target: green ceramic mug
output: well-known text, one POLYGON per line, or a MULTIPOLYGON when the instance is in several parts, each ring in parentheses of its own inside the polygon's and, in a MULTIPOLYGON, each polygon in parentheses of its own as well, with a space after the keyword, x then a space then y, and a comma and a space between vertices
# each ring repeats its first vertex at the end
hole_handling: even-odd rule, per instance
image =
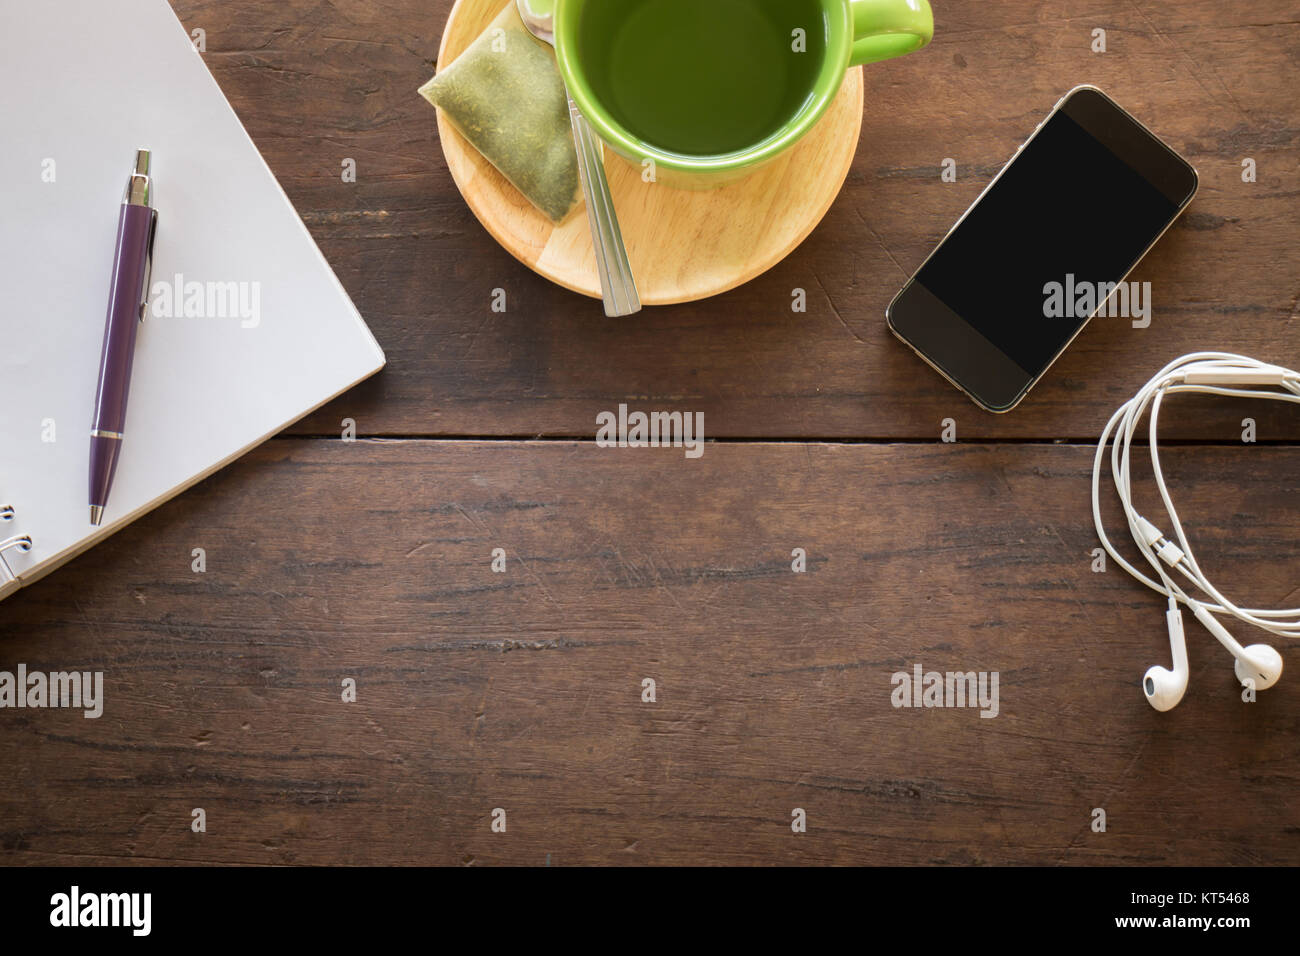
POLYGON ((834 99, 849 67, 904 55, 928 44, 934 29, 928 0, 554 0, 556 49, 559 68, 572 97, 598 135, 616 151, 638 165, 653 159, 657 178, 674 186, 705 187, 732 181, 781 154, 813 127, 834 99))

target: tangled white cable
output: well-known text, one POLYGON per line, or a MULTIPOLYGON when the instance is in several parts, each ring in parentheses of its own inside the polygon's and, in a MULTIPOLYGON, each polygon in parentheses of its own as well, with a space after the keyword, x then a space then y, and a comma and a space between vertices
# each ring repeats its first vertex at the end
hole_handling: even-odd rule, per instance
POLYGON ((1255 644, 1242 648, 1214 615, 1228 616, 1283 637, 1300 637, 1300 608, 1270 610, 1242 608, 1226 598, 1208 579, 1196 561, 1169 494, 1160 464, 1157 437, 1158 415, 1165 395, 1191 392, 1240 397, 1273 399, 1300 404, 1300 373, 1237 354, 1199 351, 1182 357, 1167 365, 1112 415, 1099 440, 1092 477, 1092 506, 1097 533, 1105 549, 1116 562, 1143 584, 1168 598, 1167 620, 1174 669, 1155 666, 1146 671, 1142 685, 1148 701, 1159 711, 1168 711, 1180 701, 1188 684, 1188 667, 1180 604, 1184 604, 1236 659, 1235 673, 1244 686, 1261 690, 1273 686, 1282 671, 1282 657, 1269 645, 1255 644), (1130 454, 1132 439, 1149 407, 1149 444, 1153 474, 1173 532, 1173 539, 1136 511, 1131 497, 1130 454), (1145 574, 1119 554, 1104 531, 1100 502, 1100 478, 1103 458, 1110 443, 1112 476, 1133 538, 1156 577, 1145 574), (1191 595, 1184 588, 1186 583, 1194 589, 1191 595))

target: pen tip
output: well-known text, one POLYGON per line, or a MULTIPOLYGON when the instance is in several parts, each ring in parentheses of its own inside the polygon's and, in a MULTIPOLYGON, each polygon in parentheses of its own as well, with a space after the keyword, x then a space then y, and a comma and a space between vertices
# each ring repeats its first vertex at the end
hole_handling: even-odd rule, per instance
POLYGON ((103 505, 90 505, 90 524, 97 526, 101 524, 103 512, 103 505))

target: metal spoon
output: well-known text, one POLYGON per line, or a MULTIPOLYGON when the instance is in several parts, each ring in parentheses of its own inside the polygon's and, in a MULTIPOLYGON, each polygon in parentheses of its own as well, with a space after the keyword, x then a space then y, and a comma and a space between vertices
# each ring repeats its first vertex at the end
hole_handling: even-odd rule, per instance
MULTIPOLYGON (((622 316, 639 312, 641 305, 607 181, 600 142, 570 95, 568 103, 581 183, 583 188, 600 280, 605 311, 608 316, 622 316)), ((522 21, 533 36, 554 47, 553 0, 515 0, 522 21)))

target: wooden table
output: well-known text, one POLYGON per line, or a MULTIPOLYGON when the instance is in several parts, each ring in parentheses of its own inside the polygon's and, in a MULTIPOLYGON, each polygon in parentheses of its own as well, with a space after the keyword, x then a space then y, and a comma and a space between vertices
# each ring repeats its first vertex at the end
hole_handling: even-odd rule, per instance
MULTIPOLYGON (((775 269, 726 296, 619 320, 530 273, 494 244, 461 201, 442 161, 432 110, 414 91, 430 74, 449 0, 174 0, 185 28, 205 30, 206 61, 388 355, 385 372, 0 607, 0 668, 104 670, 105 715, 92 721, 75 711, 0 712, 0 860, 9 863, 461 864, 696 863, 1300 863, 1300 656, 1283 646, 1288 673, 1255 704, 1242 704, 1227 654, 1189 623, 1190 691, 1175 712, 1157 715, 1141 698, 1139 675, 1170 657, 1159 600, 1113 567, 1096 574, 1088 489, 1094 442, 1107 414, 1165 361, 1196 348, 1226 348, 1295 366, 1300 325, 1297 55, 1300 31, 1289 2, 936 2, 936 39, 926 52, 868 69, 863 137, 844 192, 813 236, 775 269), (1152 326, 1102 319, 1088 329, 1017 412, 997 417, 978 411, 887 334, 882 311, 895 291, 1065 89, 1097 83, 1184 153, 1200 171, 1200 196, 1131 277, 1154 286, 1152 326), (618 407, 704 412, 706 453, 595 448, 595 415, 618 407), (924 670, 999 672, 1000 710, 893 708, 891 674, 924 670), (807 290, 807 313, 791 312, 792 289, 807 290), (508 312, 491 311, 492 289, 507 290, 508 312), (356 420, 357 441, 340 440, 342 418, 356 420), (956 160, 957 182, 940 181, 943 159, 956 160), (1107 53, 1092 52, 1094 27, 1106 30, 1107 53), (343 159, 356 160, 356 183, 341 182, 343 159), (806 550, 806 573, 791 572, 793 549, 806 550), (1258 181, 1242 182, 1243 159, 1255 159, 1258 181), (206 549, 206 573, 190 570, 197 547, 206 549), (958 441, 938 440, 949 417, 958 441)), ((1300 419, 1287 408, 1193 401, 1169 409, 1167 469, 1190 533, 1220 585, 1262 607, 1296 603, 1300 419), (1245 416, 1257 418, 1258 442, 1240 441, 1245 416)))

